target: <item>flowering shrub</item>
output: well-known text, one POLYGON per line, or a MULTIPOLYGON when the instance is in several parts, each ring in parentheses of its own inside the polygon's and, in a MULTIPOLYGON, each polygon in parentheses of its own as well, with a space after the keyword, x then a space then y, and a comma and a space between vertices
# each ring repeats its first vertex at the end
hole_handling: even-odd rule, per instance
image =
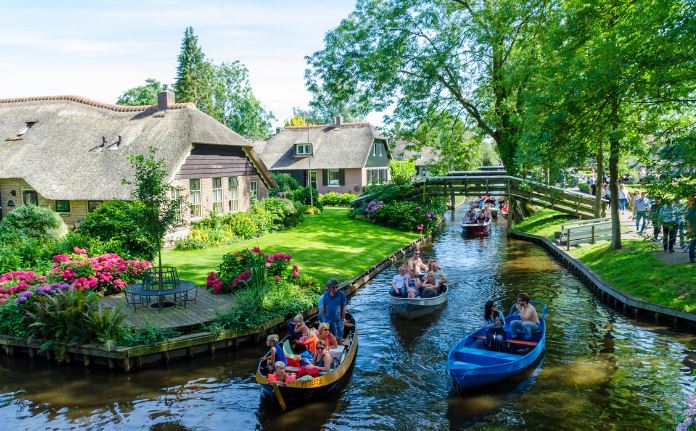
POLYGON ((688 399, 688 404, 687 409, 685 413, 683 421, 677 425, 676 430, 679 431, 686 431, 696 429, 696 394, 691 394, 688 399))
POLYGON ((79 290, 92 290, 104 295, 119 293, 129 284, 139 279, 144 269, 152 267, 150 261, 138 260, 126 260, 116 254, 110 253, 90 258, 87 255, 85 250, 76 247, 72 255, 57 255, 53 257, 54 266, 51 273, 59 279, 79 290))
POLYGON ((436 202, 428 204, 408 201, 394 201, 386 204, 382 201, 377 202, 373 200, 368 203, 364 211, 365 219, 374 224, 378 224, 397 228, 402 230, 419 232, 424 233, 430 232, 438 223, 438 214, 444 213, 444 204, 440 202, 436 202))
POLYGON ((213 294, 229 293, 238 288, 247 286, 254 282, 267 285, 274 283, 280 283, 284 281, 293 281, 295 285, 300 275, 299 267, 295 264, 290 271, 290 263, 292 256, 286 253, 275 253, 271 255, 263 252, 257 247, 256 248, 225 254, 217 272, 211 272, 207 278, 206 286, 213 294))
POLYGON ((31 287, 40 284, 46 280, 46 276, 39 276, 31 271, 15 271, 0 275, 0 304, 4 303, 12 296, 18 293, 26 291, 31 287))

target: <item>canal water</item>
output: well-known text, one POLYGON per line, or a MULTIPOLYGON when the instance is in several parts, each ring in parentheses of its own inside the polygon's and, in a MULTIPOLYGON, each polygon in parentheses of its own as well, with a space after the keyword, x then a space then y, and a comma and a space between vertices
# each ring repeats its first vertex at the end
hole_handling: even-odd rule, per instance
POLYGON ((349 385, 336 398, 322 400, 283 414, 262 396, 253 376, 263 348, 253 348, 175 363, 164 369, 147 370, 127 375, 77 367, 61 367, 22 358, 0 361, 0 423, 3 430, 83 429, 224 430, 448 430, 470 429, 521 430, 672 430, 685 410, 687 396, 696 389, 690 373, 696 365, 696 339, 691 335, 672 332, 668 328, 634 321, 605 306, 537 246, 507 238, 502 220, 485 239, 463 239, 457 223, 449 223, 423 255, 435 257, 452 282, 449 301, 441 311, 421 320, 406 322, 391 314, 385 293, 396 268, 385 270, 351 299, 348 305, 359 326, 359 351, 349 385), (467 394, 456 394, 445 372, 449 346, 481 325, 484 301, 495 298, 507 311, 520 291, 549 304, 547 352, 537 367, 513 381, 467 394))

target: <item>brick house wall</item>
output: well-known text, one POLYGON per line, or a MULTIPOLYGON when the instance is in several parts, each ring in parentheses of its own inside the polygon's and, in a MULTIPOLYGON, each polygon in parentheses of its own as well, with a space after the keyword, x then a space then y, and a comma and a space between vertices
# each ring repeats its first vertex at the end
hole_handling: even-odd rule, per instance
MULTIPOLYGON (((0 211, 2 218, 16 208, 23 206, 22 191, 35 191, 32 187, 22 179, 0 179, 0 211), (15 205, 10 207, 10 201, 15 205), (14 197, 12 191, 16 192, 14 197)), ((72 228, 85 218, 88 212, 88 201, 84 200, 70 200, 70 212, 57 212, 68 226, 72 228)), ((37 192, 38 205, 56 211, 56 201, 47 199, 37 192)), ((95 200, 94 205, 98 204, 95 200)))

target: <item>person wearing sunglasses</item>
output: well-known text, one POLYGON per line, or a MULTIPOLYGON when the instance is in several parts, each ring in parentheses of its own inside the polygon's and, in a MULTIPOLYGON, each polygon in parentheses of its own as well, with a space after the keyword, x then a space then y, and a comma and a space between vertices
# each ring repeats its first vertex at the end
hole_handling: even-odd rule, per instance
POLYGON ((332 357, 328 350, 325 343, 319 340, 316 347, 317 351, 313 358, 312 363, 304 366, 299 369, 297 377, 300 378, 306 375, 316 376, 321 372, 327 372, 330 370, 332 363, 332 357))
POLYGON ((337 340, 335 336, 330 332, 330 325, 327 323, 321 323, 319 326, 319 334, 318 336, 319 340, 324 342, 326 346, 330 349, 336 347, 337 347, 337 340))
POLYGON ((420 255, 420 250, 416 249, 410 258, 407 263, 407 267, 409 272, 414 271, 416 275, 422 279, 422 274, 423 276, 425 270, 427 270, 427 265, 422 262, 420 255))
POLYGON ((324 295, 323 307, 322 312, 325 317, 325 323, 329 323, 331 332, 336 338, 338 344, 343 344, 344 324, 347 311, 347 298, 344 292, 340 291, 338 285, 338 280, 332 279, 327 281, 328 290, 324 295))

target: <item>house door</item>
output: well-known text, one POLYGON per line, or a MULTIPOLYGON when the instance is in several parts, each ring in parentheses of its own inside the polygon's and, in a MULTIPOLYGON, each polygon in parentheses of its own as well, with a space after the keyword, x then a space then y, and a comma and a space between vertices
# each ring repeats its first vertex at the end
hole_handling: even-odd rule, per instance
POLYGON ((317 171, 310 171, 309 174, 309 185, 311 189, 317 190, 317 171))

